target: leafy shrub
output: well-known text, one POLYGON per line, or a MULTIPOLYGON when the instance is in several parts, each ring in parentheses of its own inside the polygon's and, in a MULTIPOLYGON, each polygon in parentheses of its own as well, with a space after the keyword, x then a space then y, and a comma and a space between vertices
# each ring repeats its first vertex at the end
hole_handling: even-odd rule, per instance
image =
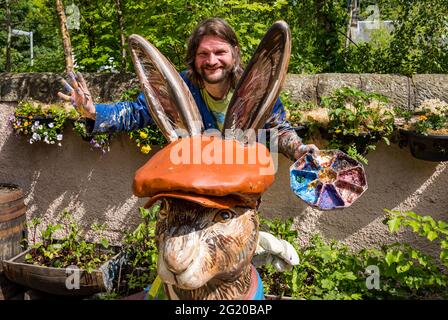
MULTIPOLYGON (((270 222, 262 220, 262 225, 267 226, 269 232, 292 243, 298 252, 301 263, 290 271, 281 273, 276 271, 272 266, 264 266, 259 269, 265 288, 265 293, 281 296, 285 295, 305 299, 413 299, 424 299, 447 298, 448 276, 433 258, 404 243, 396 243, 382 246, 378 249, 373 248, 363 249, 358 252, 354 252, 347 246, 335 241, 325 242, 318 233, 312 236, 308 245, 303 248, 299 248, 296 242, 289 239, 297 238, 298 232, 291 230, 292 220, 288 219, 284 222, 277 220, 270 222), (368 289, 367 282, 372 266, 379 271, 379 288, 368 289)), ((395 215, 387 220, 391 231, 396 232, 401 225, 410 227, 420 235, 433 240, 438 237, 441 247, 440 260, 446 267, 448 254, 447 229, 448 223, 441 221, 436 223, 432 218, 427 216, 423 217, 410 212, 405 213, 391 212, 395 215)))
POLYGON ((394 111, 398 117, 402 118, 401 126, 406 130, 411 130, 423 135, 434 134, 448 134, 448 104, 445 102, 438 99, 425 99, 414 111, 410 111, 397 108, 394 111))
POLYGON ((160 206, 156 204, 149 209, 139 208, 142 221, 135 230, 131 232, 127 231, 123 241, 123 251, 126 257, 126 264, 121 272, 124 276, 123 283, 118 283, 117 293, 121 295, 127 295, 141 291, 153 282, 157 275, 157 259, 158 255, 155 240, 155 229, 157 216, 160 206))
POLYGON ((329 115, 328 133, 331 135, 330 147, 346 152, 351 156, 367 164, 367 160, 363 156, 376 148, 375 143, 382 139, 389 145, 389 138, 393 132, 394 126, 394 114, 385 108, 386 98, 376 93, 367 93, 352 87, 343 87, 334 91, 330 96, 322 98, 322 105, 328 109, 329 115))
POLYGON ((18 105, 14 113, 10 118, 11 125, 15 133, 28 137, 30 145, 36 142, 44 142, 47 144, 57 144, 59 147, 63 138, 63 128, 64 130, 66 120, 69 115, 64 109, 62 104, 52 105, 44 109, 40 104, 30 101, 21 101, 18 105))
POLYGON ((133 130, 128 133, 131 140, 135 142, 141 153, 145 154, 149 153, 151 149, 151 145, 156 145, 161 146, 167 144, 167 140, 166 139, 161 132, 156 126, 146 126, 148 127, 133 130))
MULTIPOLYGON (((30 252, 25 255, 25 262, 31 264, 59 268, 65 268, 71 265, 75 265, 84 270, 90 273, 112 257, 116 253, 114 248, 110 247, 106 238, 102 237, 98 243, 87 242, 79 239, 79 227, 68 210, 63 210, 62 217, 64 224, 48 224, 45 229, 41 231, 41 241, 36 242, 37 229, 41 222, 39 219, 33 218, 29 225, 33 230, 33 242, 30 246, 25 238, 22 243, 23 247, 30 247, 30 252), (55 236, 55 232, 65 227, 66 236, 58 239, 55 236)), ((93 224, 90 228, 101 236, 104 229, 105 225, 93 224)))

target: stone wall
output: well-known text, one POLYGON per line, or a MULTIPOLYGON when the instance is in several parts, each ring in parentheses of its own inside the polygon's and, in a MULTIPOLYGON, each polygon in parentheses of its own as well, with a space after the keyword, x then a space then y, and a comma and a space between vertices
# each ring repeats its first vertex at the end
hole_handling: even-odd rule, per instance
MULTIPOLYGON (((132 195, 131 185, 134 174, 157 150, 153 150, 149 155, 142 155, 125 134, 112 140, 111 151, 104 155, 91 150, 88 142, 83 141, 69 130, 65 130, 62 147, 39 144, 30 145, 24 138, 13 134, 7 119, 13 112, 18 100, 31 98, 47 102, 57 101, 56 92, 61 89, 58 75, 48 73, 40 74, 4 74, 0 75, 0 117, 0 182, 16 183, 26 192, 27 218, 40 217, 46 223, 57 222, 59 212, 68 207, 83 227, 87 228, 92 222, 107 223, 109 227, 108 236, 113 243, 121 240, 123 229, 131 229, 139 223, 138 208, 146 202, 132 195)), ((382 221, 385 216, 384 208, 406 210, 432 215, 436 219, 448 220, 448 173, 448 163, 427 162, 413 158, 408 149, 402 149, 395 145, 387 146, 381 142, 375 151, 368 154, 369 165, 365 166, 369 188, 363 196, 349 208, 342 210, 321 211, 308 206, 294 195, 289 188, 289 167, 292 162, 280 155, 278 159, 278 169, 274 184, 263 196, 261 210, 263 217, 293 217, 300 232, 300 242, 304 244, 312 233, 319 231, 327 238, 340 240, 357 249, 397 241, 408 241, 430 253, 434 253, 435 244, 415 237, 409 231, 391 235, 382 221)), ((336 87, 354 85, 367 90, 373 90, 387 95, 396 103, 410 109, 425 98, 438 98, 448 101, 448 75, 418 75, 411 78, 391 75, 320 74, 316 75, 289 75, 284 88, 292 93, 293 100, 318 102, 321 97, 336 87)), ((125 90, 138 85, 134 75, 106 74, 95 75, 85 74, 94 97, 104 100, 117 100, 125 90)))
MULTIPOLYGON (((344 86, 353 86, 368 92, 377 92, 389 98, 390 104, 412 109, 417 106, 426 98, 438 98, 448 102, 448 74, 439 74, 415 75, 411 77, 387 74, 327 74, 303 75, 289 74, 284 85, 284 90, 290 92, 291 101, 310 101, 316 103, 320 103, 322 97, 329 94, 336 88, 344 86)), ((64 78, 64 74, 44 73, 25 73, 21 74, 7 73, 0 73, 0 102, 14 102, 22 100, 31 99, 48 102, 60 101, 57 95, 58 90, 63 90, 60 80, 64 78)), ((93 74, 83 74, 96 101, 112 101, 119 100, 122 93, 128 89, 138 87, 138 80, 132 73, 119 74, 115 73, 93 74)))

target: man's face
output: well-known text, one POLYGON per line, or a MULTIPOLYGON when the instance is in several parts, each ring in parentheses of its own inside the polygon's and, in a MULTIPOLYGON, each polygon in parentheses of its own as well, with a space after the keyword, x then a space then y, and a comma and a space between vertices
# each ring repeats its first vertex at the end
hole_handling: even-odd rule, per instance
POLYGON ((227 80, 235 62, 231 45, 222 39, 216 36, 204 36, 201 41, 196 52, 195 61, 195 65, 196 69, 206 83, 216 84, 227 80))

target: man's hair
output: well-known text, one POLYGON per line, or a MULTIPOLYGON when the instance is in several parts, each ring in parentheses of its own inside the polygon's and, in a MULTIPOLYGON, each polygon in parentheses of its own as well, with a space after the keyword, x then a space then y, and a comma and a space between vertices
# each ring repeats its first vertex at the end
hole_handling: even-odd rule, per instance
POLYGON ((218 37, 230 44, 235 63, 231 71, 231 85, 234 89, 243 72, 243 68, 241 62, 240 47, 238 39, 234 31, 226 21, 220 18, 210 18, 201 22, 192 33, 189 39, 186 59, 186 63, 188 67, 187 77, 196 85, 203 88, 203 79, 197 71, 195 65, 195 56, 200 43, 203 37, 210 35, 218 37))

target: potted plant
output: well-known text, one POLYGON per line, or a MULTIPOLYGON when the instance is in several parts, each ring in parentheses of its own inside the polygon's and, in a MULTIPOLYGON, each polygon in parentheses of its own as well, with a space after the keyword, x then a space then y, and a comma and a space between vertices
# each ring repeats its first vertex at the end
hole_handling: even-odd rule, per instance
POLYGON ((388 145, 394 129, 394 115, 387 107, 387 98, 377 93, 368 93, 353 87, 343 87, 333 91, 331 95, 322 98, 320 107, 310 105, 309 103, 287 106, 289 120, 295 125, 304 125, 309 128, 309 139, 318 141, 317 145, 323 149, 338 149, 346 153, 353 158, 367 164, 366 154, 376 148, 376 143, 382 139, 388 145), (329 141, 326 144, 323 140, 329 141))
MULTIPOLYGON (((112 290, 114 279, 123 260, 119 247, 110 246, 107 240, 101 235, 105 227, 96 223, 90 227, 102 237, 98 243, 92 243, 80 239, 79 232, 79 227, 66 209, 63 213, 64 225, 58 224, 49 224, 41 233, 39 242, 36 238, 38 226, 41 224, 40 220, 35 218, 31 221, 30 226, 33 230, 32 243, 23 253, 3 262, 4 275, 10 280, 29 288, 52 294, 61 295, 85 296, 100 292, 112 290), (54 233, 65 227, 65 236, 57 239, 54 233)), ((28 241, 24 239, 24 245, 28 245, 28 241)))
POLYGON ((41 142, 48 144, 56 144, 60 147, 62 145, 63 131, 66 124, 66 120, 69 115, 62 105, 53 105, 43 108, 39 103, 32 101, 21 101, 17 107, 13 115, 10 119, 13 130, 18 134, 26 136, 30 144, 41 142))
POLYGON ((438 99, 426 99, 413 111, 402 110, 397 108, 395 112, 397 116, 397 125, 399 128, 399 142, 400 146, 410 145, 411 154, 416 158, 429 161, 448 161, 448 104, 438 99))

